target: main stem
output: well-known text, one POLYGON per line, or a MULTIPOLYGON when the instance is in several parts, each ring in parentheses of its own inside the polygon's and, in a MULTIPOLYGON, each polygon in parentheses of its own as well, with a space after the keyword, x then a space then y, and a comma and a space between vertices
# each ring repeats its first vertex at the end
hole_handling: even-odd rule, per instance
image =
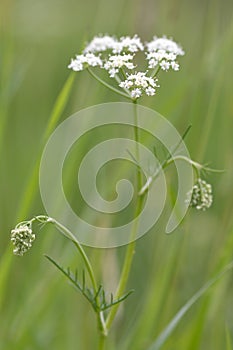
MULTIPOLYGON (((137 100, 133 100, 134 114, 134 137, 136 144, 135 150, 136 154, 136 159, 138 163, 140 163, 140 159, 139 144, 139 134, 138 121, 137 100)), ((142 185, 142 175, 141 170, 138 166, 137 175, 137 190, 139 191, 142 185)))
POLYGON ((98 350, 104 350, 105 348, 106 340, 106 336, 105 336, 102 334, 100 334, 98 348, 98 350))
MULTIPOLYGON (((124 292, 127 284, 135 250, 135 240, 138 229, 139 219, 137 218, 141 211, 143 200, 143 196, 137 196, 137 201, 135 210, 134 221, 132 229, 130 236, 130 242, 127 247, 125 258, 121 275, 119 283, 116 294, 116 298, 119 298, 124 292)), ((136 159, 139 164, 140 161, 139 146, 138 142, 139 142, 138 116, 137 111, 137 101, 133 99, 134 113, 134 138, 136 142, 136 149, 135 147, 136 155, 136 159)), ((119 303, 111 308, 106 321, 106 328, 109 330, 119 308, 119 303)), ((137 192, 140 188, 142 183, 142 175, 140 170, 138 167, 137 174, 137 192)))

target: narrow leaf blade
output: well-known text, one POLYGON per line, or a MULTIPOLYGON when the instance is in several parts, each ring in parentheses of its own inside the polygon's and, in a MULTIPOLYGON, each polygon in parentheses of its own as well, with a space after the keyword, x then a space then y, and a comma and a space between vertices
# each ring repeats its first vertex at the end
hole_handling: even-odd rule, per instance
POLYGON ((154 343, 147 349, 149 350, 159 350, 164 344, 176 327, 182 319, 187 312, 196 301, 214 284, 228 271, 233 268, 233 262, 232 262, 224 268, 221 272, 211 279, 196 293, 191 297, 177 313, 167 326, 158 337, 154 343))

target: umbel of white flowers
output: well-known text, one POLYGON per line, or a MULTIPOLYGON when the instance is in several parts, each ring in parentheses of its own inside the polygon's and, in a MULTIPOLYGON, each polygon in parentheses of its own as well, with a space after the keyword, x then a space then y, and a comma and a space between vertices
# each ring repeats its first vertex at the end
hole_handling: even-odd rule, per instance
POLYGON ((125 89, 134 100, 145 94, 152 97, 155 94, 158 87, 156 76, 160 69, 166 71, 170 70, 179 71, 179 64, 176 57, 184 55, 183 49, 175 42, 171 39, 164 37, 160 38, 154 37, 152 41, 143 43, 137 34, 132 37, 126 36, 119 39, 115 37, 107 35, 101 35, 95 37, 87 44, 82 53, 76 56, 67 67, 75 71, 81 71, 90 67, 98 67, 108 72, 109 76, 115 79, 120 88, 125 89), (135 57, 138 52, 144 52, 145 56, 145 71, 137 71, 137 66, 135 62, 135 57))

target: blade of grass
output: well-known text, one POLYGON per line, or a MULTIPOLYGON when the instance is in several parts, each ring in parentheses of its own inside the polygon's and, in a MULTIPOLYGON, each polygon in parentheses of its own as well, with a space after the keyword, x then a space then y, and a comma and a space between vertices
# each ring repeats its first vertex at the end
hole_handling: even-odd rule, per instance
MULTIPOLYGON (((169 297, 170 290, 170 286, 174 277, 177 273, 180 266, 180 260, 182 257, 182 252, 184 248, 184 241, 179 239, 174 241, 174 245, 170 244, 169 255, 169 259, 161 260, 161 265, 162 266, 158 267, 157 255, 155 252, 155 259, 153 264, 151 267, 152 273, 150 287, 146 295, 145 300, 145 304, 143 307, 143 311, 138 319, 136 326, 134 326, 134 330, 132 337, 128 337, 124 344, 124 348, 128 349, 130 345, 131 347, 137 349, 141 349, 144 345, 144 339, 150 339, 150 336, 154 334, 154 325, 158 324, 164 312, 164 306, 169 297), (155 269, 157 277, 153 276, 155 269), (165 264, 166 269, 162 268, 165 264), (177 253, 179 248, 179 254, 177 253), (173 269, 175 265, 176 269, 173 269)), ((133 322, 135 323, 135 319, 133 322)))
POLYGON ((228 327, 227 326, 226 324, 226 350, 233 350, 233 348, 231 338, 230 332, 228 327))
MULTIPOLYGON (((27 65, 23 61, 19 66, 19 62, 17 62, 17 69, 16 66, 16 62, 14 62, 13 49, 13 45, 9 37, 9 42, 2 40, 3 42, 1 46, 0 69, 0 77, 1 75, 0 84, 0 153, 6 152, 3 148, 3 143, 5 135, 5 131, 9 117, 8 112, 14 96, 21 86, 26 73, 27 65)), ((3 300, 6 286, 6 282, 8 277, 8 273, 11 265, 12 255, 10 249, 6 249, 0 260, 0 310, 3 300)), ((4 166, 4 161, 1 165, 4 166)))
MULTIPOLYGON (((190 333, 188 341, 187 339, 187 344, 190 350, 193 350, 198 349, 199 346, 201 341, 202 330, 203 330, 207 314, 212 301, 213 295, 208 295, 204 297, 204 298, 198 314, 193 323, 191 329, 192 330, 190 333)), ((218 260, 217 265, 215 268, 215 273, 218 273, 224 267, 231 257, 232 256, 233 244, 233 235, 232 228, 227 236, 227 237, 226 241, 222 250, 222 255, 218 260)), ((231 213, 230 215, 230 220, 232 218, 231 213)), ((224 231, 224 227, 223 225, 223 229, 224 231)))
POLYGON ((166 341, 170 336, 176 327, 195 302, 197 302, 200 297, 228 271, 233 268, 233 262, 232 262, 224 268, 221 272, 211 279, 196 293, 191 297, 188 301, 177 313, 164 330, 158 337, 154 343, 147 349, 149 350, 160 350, 166 341))
MULTIPOLYGON (((58 96, 56 100, 50 117, 46 128, 42 137, 42 141, 41 148, 43 148, 49 136, 55 127, 61 116, 66 106, 70 96, 72 87, 74 82, 74 78, 75 76, 72 71, 68 77, 58 96)), ((17 215, 19 219, 23 219, 27 214, 31 204, 32 204, 35 197, 38 191, 38 178, 39 168, 41 156, 41 151, 39 154, 30 176, 29 181, 25 190, 23 196, 22 202, 20 203, 18 215, 17 215)))
POLYGON ((2 305, 5 293, 7 283, 8 275, 11 264, 12 258, 13 253, 9 250, 11 249, 7 249, 1 259, 0 264, 0 310, 2 305))

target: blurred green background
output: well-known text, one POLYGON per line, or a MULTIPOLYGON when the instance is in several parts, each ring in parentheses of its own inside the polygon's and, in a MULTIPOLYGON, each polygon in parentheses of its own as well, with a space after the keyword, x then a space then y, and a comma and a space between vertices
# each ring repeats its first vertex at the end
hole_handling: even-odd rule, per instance
MULTIPOLYGON (((44 133, 56 99, 69 74, 67 67, 71 57, 83 47, 83 43, 99 33, 115 34, 119 36, 137 33, 145 40, 150 40, 153 35, 168 35, 181 43, 186 52, 181 61, 181 72, 161 74, 160 81, 161 87, 156 97, 142 99, 140 103, 153 108, 170 120, 182 134, 190 122, 193 126, 186 140, 193 159, 204 163, 209 162, 212 167, 227 170, 222 174, 211 174, 208 179, 214 186, 214 205, 208 212, 201 213, 190 210, 182 225, 170 236, 164 234, 166 216, 145 236, 137 242, 137 249, 128 288, 134 288, 135 292, 122 307, 109 338, 107 349, 146 350, 180 307, 213 275, 233 258, 233 183, 233 103, 232 68, 233 46, 233 1, 207 0, 198 1, 170 0, 116 0, 79 1, 41 0, 0 0, 0 156, 0 197, 0 349, 6 350, 73 349, 95 349, 97 336, 94 317, 87 302, 64 282, 63 278, 43 256, 45 252, 58 259, 63 265, 80 266, 80 262, 71 244, 53 230, 43 230, 34 247, 24 258, 13 257, 9 245, 9 231, 18 221, 44 212, 39 193, 38 178, 30 182, 44 144, 44 133)), ((229 339, 233 337, 233 275, 229 273, 198 302, 184 318, 163 348, 167 350, 214 350, 231 349, 229 339)), ((94 104, 112 101, 119 101, 119 97, 98 84, 85 71, 76 75, 69 101, 59 120, 64 119, 76 111, 94 104)), ((125 248, 107 250, 87 248, 98 274, 102 277, 107 290, 113 291, 116 286, 125 248)), ((80 154, 85 154, 91 139, 86 138, 79 149, 80 154)))

